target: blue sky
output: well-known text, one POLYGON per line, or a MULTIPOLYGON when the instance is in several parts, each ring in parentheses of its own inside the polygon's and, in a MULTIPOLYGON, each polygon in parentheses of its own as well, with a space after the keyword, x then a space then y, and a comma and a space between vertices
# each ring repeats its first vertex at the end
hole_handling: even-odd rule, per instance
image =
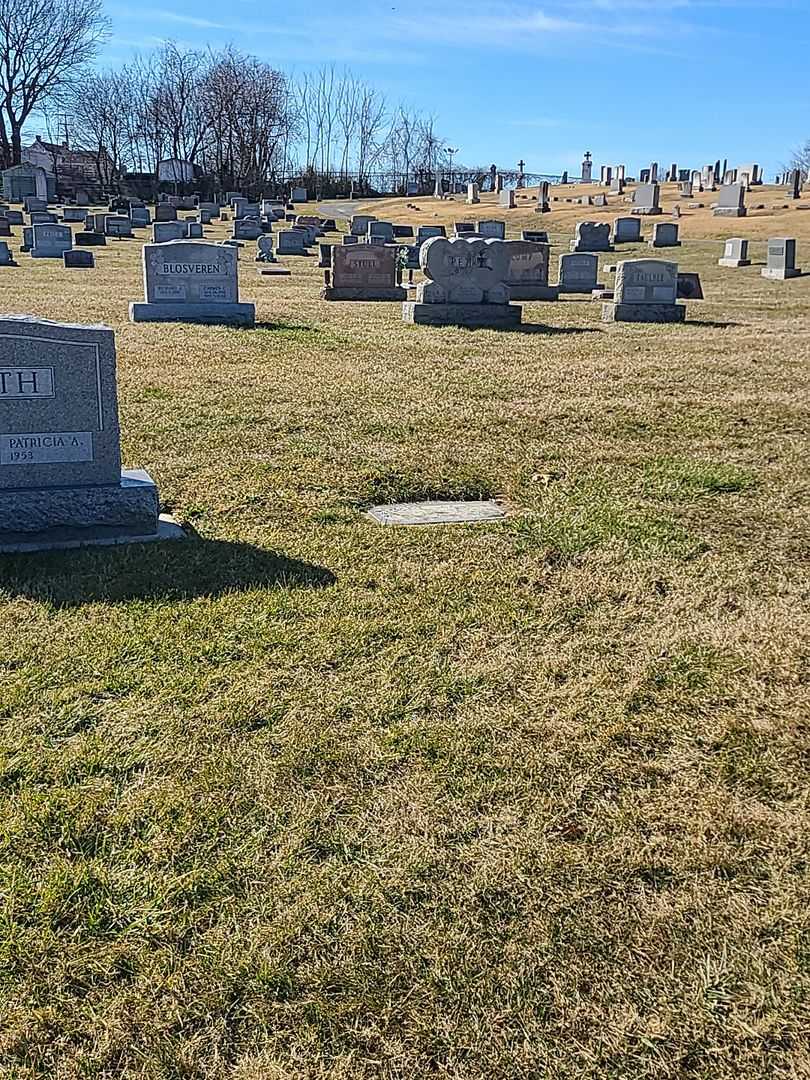
POLYGON ((403 100, 437 117, 437 127, 466 163, 511 168, 523 156, 529 172, 578 172, 584 150, 591 150, 596 164, 625 162, 631 175, 651 160, 693 168, 726 156, 731 166, 757 160, 771 176, 810 135, 810 80, 806 61, 810 47, 810 0, 550 0, 546 3, 483 0, 407 1, 263 0, 171 0, 166 8, 157 0, 134 6, 111 0, 106 6, 114 30, 100 63, 119 63, 167 38, 193 46, 234 44, 293 74, 334 61, 375 83, 394 103, 403 100))

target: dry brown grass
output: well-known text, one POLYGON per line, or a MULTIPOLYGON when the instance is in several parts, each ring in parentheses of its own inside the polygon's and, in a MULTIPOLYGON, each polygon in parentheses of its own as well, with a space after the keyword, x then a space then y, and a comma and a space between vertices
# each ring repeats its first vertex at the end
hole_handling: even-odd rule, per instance
MULTIPOLYGON (((256 331, 127 323, 126 303, 141 295, 138 242, 111 243, 90 273, 28 259, 0 276, 4 311, 113 325, 117 334, 125 463, 151 470, 169 507, 201 536, 185 545, 2 560, 0 567, 0 785, 5 916, 0 947, 0 1069, 9 1078, 365 1080, 369 1078, 790 1078, 810 1076, 807 1044, 810 931, 808 924, 808 385, 810 378, 810 277, 779 284, 717 266, 721 235, 751 235, 756 261, 768 235, 806 236, 810 218, 798 210, 735 222, 685 216, 679 264, 701 272, 707 297, 684 326, 604 326, 589 300, 525 305, 526 333, 404 327, 397 305, 321 303, 315 261, 289 259, 293 278, 260 279, 244 248, 241 295, 258 303, 256 331), (382 498, 500 495, 512 510, 506 523, 471 529, 384 530, 367 522, 361 508, 382 498)), ((622 213, 556 206, 552 215, 509 212, 510 232, 528 224, 550 229, 560 252, 578 220, 622 213)), ((496 210, 420 200, 421 212, 401 212, 405 201, 373 208, 396 222, 502 215, 496 210)), ((627 245, 602 263, 642 252, 627 245)))

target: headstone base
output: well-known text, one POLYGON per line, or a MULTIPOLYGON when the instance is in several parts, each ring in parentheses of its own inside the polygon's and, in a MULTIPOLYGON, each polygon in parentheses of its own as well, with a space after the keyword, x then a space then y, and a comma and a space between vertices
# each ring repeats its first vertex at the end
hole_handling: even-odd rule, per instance
POLYGON ((261 269, 257 272, 261 276, 290 276, 292 272, 288 269, 280 266, 270 266, 261 269))
POLYGON ((407 297, 407 292, 403 287, 383 288, 376 289, 368 288, 325 287, 320 294, 321 299, 332 301, 405 301, 407 297))
POLYGON ((631 210, 631 215, 642 216, 657 216, 663 213, 662 209, 659 207, 633 207, 631 210))
POLYGON ((255 323, 255 305, 251 303, 207 303, 203 304, 183 303, 163 303, 131 302, 129 311, 131 322, 183 322, 205 324, 228 325, 253 327, 255 323))
POLYGON ((558 300, 560 291, 559 286, 525 285, 511 285, 507 285, 511 300, 523 300, 554 301, 558 300))
POLYGON ((761 270, 761 277, 772 280, 785 280, 802 276, 802 270, 795 268, 785 269, 765 268, 761 270))
POLYGON ((747 210, 745 209, 724 207, 717 207, 712 210, 713 216, 739 218, 747 216, 747 210))
POLYGON ((647 243, 649 247, 657 249, 666 248, 678 247, 682 246, 682 241, 677 241, 670 243, 655 243, 654 239, 649 239, 647 243))
POLYGON ((686 313, 685 305, 665 303, 659 304, 641 304, 605 302, 602 309, 602 322, 628 322, 673 323, 685 321, 686 313))
POLYGON ((120 485, 3 490, 0 494, 0 552, 22 552, 81 547, 87 545, 109 545, 185 538, 185 533, 170 517, 160 515, 157 487, 144 470, 122 470, 120 485), (27 527, 23 532, 18 526, 24 521, 27 527))
POLYGON ((601 283, 589 284, 578 284, 576 281, 568 284, 560 284, 558 287, 560 294, 585 295, 591 295, 595 290, 599 290, 606 287, 601 283))
POLYGON ((751 265, 751 260, 739 260, 722 258, 718 261, 718 265, 723 267, 736 268, 746 267, 751 265))
POLYGON ((440 326, 451 325, 466 327, 482 327, 499 328, 520 325, 522 321, 522 308, 509 304, 460 304, 422 303, 408 301, 403 304, 403 321, 411 324, 440 326))
POLYGON ((602 247, 584 246, 578 246, 575 240, 570 242, 569 249, 570 253, 583 253, 594 254, 606 252, 606 253, 613 252, 614 250, 613 246, 602 247))

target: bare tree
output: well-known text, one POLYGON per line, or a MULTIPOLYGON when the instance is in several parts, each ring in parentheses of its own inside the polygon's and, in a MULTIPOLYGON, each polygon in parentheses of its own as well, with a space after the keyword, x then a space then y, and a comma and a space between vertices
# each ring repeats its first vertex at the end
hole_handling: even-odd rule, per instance
POLYGON ((22 128, 34 110, 43 108, 74 85, 85 67, 94 57, 107 32, 107 22, 103 15, 101 0, 0 0, 0 153, 6 166, 21 163, 22 128))

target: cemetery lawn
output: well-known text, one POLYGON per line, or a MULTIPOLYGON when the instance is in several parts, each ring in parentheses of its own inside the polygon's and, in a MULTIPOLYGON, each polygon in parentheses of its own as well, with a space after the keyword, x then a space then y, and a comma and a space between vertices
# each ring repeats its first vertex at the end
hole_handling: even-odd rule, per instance
MULTIPOLYGON (((142 296, 139 241, 110 241, 90 272, 24 256, 1 276, 2 310, 115 328, 125 465, 149 469, 168 509, 194 532, 188 543, 0 558, 0 821, 3 918, 0 936, 0 1076, 15 1079, 249 1080, 739 1078, 810 1077, 810 805, 810 515, 810 276, 781 284, 760 278, 767 235, 798 236, 798 263, 810 269, 810 216, 791 209, 733 221, 685 212, 682 249, 655 253, 701 273, 707 301, 691 304, 685 326, 602 325, 599 304, 577 297, 525 305, 522 333, 403 326, 399 305, 320 302, 317 259, 286 259, 292 278, 259 278, 247 244, 240 265, 242 299, 257 301, 256 330, 127 323, 127 303, 142 296), (498 497, 509 517, 489 526, 392 529, 370 523, 363 509, 383 501, 498 497), (751 269, 719 269, 722 236, 751 236, 751 269)), ((624 210, 555 206, 548 216, 424 200, 372 204, 377 216, 410 223, 506 216, 511 238, 530 225, 552 232, 552 277, 578 219, 611 220, 624 210)), ((626 244, 599 265, 650 253, 626 244)))

